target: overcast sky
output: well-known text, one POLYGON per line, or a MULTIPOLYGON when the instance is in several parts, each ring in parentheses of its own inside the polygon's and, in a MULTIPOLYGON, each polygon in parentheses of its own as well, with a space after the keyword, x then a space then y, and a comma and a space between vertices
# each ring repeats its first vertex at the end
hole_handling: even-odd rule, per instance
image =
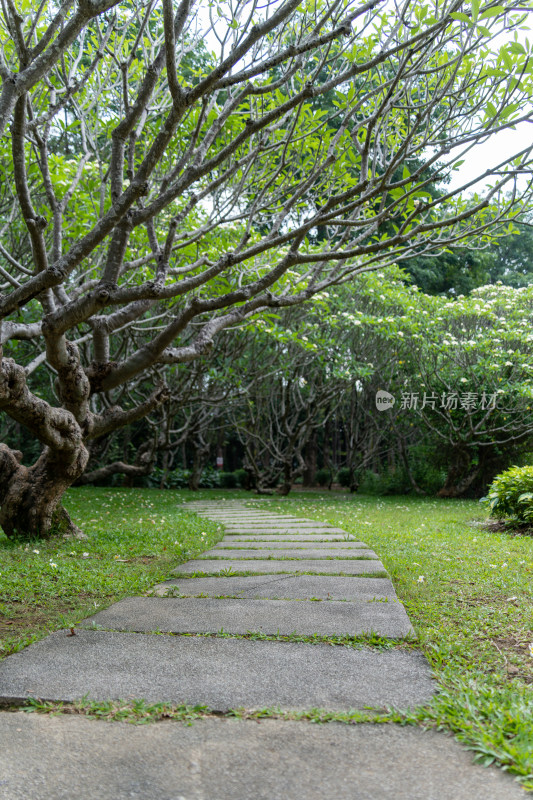
MULTIPOLYGON (((500 163, 506 158, 533 144, 533 123, 524 122, 517 125, 515 130, 506 130, 496 134, 483 144, 478 145, 470 152, 462 166, 456 171, 449 186, 455 188, 483 173, 487 169, 500 163)), ((481 188, 482 183, 472 189, 481 188)))

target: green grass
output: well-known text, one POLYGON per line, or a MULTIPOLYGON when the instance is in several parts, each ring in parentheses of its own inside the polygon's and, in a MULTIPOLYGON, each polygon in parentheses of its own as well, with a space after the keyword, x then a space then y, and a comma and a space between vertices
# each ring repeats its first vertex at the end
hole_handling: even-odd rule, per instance
POLYGON ((450 730, 484 764, 496 763, 521 779, 526 788, 533 790, 533 602, 533 537, 492 531, 484 527, 486 512, 477 502, 403 497, 380 498, 345 494, 301 494, 271 500, 269 505, 283 513, 301 515, 335 525, 358 537, 375 550, 389 572, 399 596, 405 607, 440 686, 440 693, 428 708, 419 709, 407 715, 391 714, 391 721, 450 730))
POLYGON ((167 579, 172 568, 196 556, 221 538, 224 532, 218 524, 204 520, 182 509, 183 493, 145 489, 100 489, 85 487, 68 491, 65 503, 68 511, 88 536, 87 540, 57 538, 32 542, 12 542, 0 533, 0 658, 18 650, 52 630, 68 626, 124 597, 144 593, 157 582, 167 579))
MULTIPOLYGON (((520 779, 526 788, 533 790, 533 657, 530 647, 533 643, 533 538, 485 529, 486 511, 476 502, 397 497, 382 498, 334 493, 296 493, 286 498, 257 499, 241 491, 204 491, 194 495, 189 492, 81 488, 68 492, 67 509, 89 536, 88 541, 58 540, 20 545, 0 538, 0 605, 4 656, 52 629, 69 625, 127 595, 146 593, 151 585, 169 578, 171 569, 205 550, 222 537, 222 527, 180 509, 182 499, 242 498, 254 506, 326 522, 342 528, 374 549, 389 572, 419 638, 417 643, 429 660, 441 690, 431 705, 404 713, 393 711, 377 715, 355 712, 332 714, 316 709, 296 715, 269 708, 254 712, 255 716, 273 716, 319 722, 335 721, 351 723, 368 720, 430 727, 452 732, 483 764, 496 763, 520 779)), ((141 700, 125 703, 97 704, 87 701, 62 710, 139 722, 165 718, 190 720, 213 712, 201 707, 150 705, 141 700)), ((61 704, 54 704, 33 710, 61 710, 61 704)), ((249 712, 234 710, 231 715, 246 716, 249 712)))

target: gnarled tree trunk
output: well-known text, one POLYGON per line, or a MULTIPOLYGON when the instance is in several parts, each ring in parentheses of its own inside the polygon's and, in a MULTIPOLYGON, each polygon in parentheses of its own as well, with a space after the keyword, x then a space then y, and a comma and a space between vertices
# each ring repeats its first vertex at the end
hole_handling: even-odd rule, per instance
POLYGON ((8 537, 39 538, 61 532, 80 536, 81 532, 72 522, 68 514, 61 504, 62 495, 83 472, 88 459, 88 452, 81 442, 80 445, 69 452, 54 452, 50 448, 46 448, 35 464, 29 468, 20 464, 21 453, 10 450, 5 444, 0 444, 0 525, 8 537))

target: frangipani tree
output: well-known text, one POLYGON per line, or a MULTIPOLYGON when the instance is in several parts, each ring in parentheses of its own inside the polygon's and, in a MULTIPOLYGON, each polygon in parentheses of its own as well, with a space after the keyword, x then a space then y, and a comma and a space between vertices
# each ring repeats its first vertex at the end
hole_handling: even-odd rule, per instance
POLYGON ((453 298, 426 295, 401 281, 401 273, 388 272, 381 281, 377 274, 366 276, 359 286, 358 310, 350 315, 364 342, 368 335, 381 338, 380 352, 395 356, 380 374, 381 389, 394 395, 395 405, 375 415, 384 428, 391 422, 399 438, 414 432, 419 441, 428 443, 448 474, 440 492, 441 496, 459 496, 475 486, 480 488, 533 441, 533 338, 530 321, 533 304, 533 287, 513 288, 500 283, 477 288, 468 296, 453 298))
POLYGON ((202 7, 188 0, 132 3, 115 0, 89 0, 30 3, 19 13, 14 1, 6 3, 0 16, 0 126, 3 160, 0 318, 1 322, 0 410, 29 429, 44 448, 36 463, 26 467, 8 443, 0 445, 0 524, 7 535, 48 535, 59 518, 71 525, 60 505, 63 492, 83 473, 87 460, 87 442, 144 416, 165 399, 164 367, 194 360, 212 349, 218 332, 264 311, 303 302, 324 289, 411 253, 435 252, 467 237, 474 244, 515 214, 517 178, 530 168, 529 151, 494 166, 489 189, 464 201, 459 188, 433 197, 427 185, 446 176, 477 142, 530 114, 531 62, 528 47, 512 37, 530 10, 527 2, 472 4, 458 0, 425 3, 342 0, 231 1, 202 7), (152 396, 136 405, 129 400, 136 383, 153 380, 152 396), (37 389, 43 369, 53 377, 54 399, 39 398, 37 389), (21 360, 16 359, 20 339, 29 343, 21 360))

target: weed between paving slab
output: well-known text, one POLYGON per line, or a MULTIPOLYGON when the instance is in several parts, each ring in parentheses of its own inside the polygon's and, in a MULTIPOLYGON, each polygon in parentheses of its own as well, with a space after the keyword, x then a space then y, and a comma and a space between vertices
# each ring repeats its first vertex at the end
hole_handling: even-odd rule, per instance
MULTIPOLYGON (((245 598, 238 594, 236 595, 225 594, 217 595, 209 595, 205 593, 201 593, 194 595, 187 595, 177 590, 170 588, 163 595, 153 591, 145 593, 143 597, 158 597, 164 599, 178 598, 211 599, 236 599, 241 600, 254 598, 245 598)), ((277 596, 267 598, 273 600, 281 600, 289 602, 354 602, 347 598, 339 598, 327 597, 323 598, 315 597, 301 598, 277 596)), ((366 603, 396 603, 404 605, 398 598, 378 597, 374 597, 365 600, 366 603)))
POLYGON ((325 709, 314 708, 304 711, 283 710, 277 707, 268 707, 257 709, 236 708, 225 711, 217 711, 203 705, 195 705, 160 703, 151 704, 142 699, 107 701, 94 701, 85 696, 79 701, 70 703, 49 701, 36 698, 6 705, 1 710, 5 712, 15 712, 38 713, 52 716, 63 715, 80 715, 111 722, 126 722, 132 724, 146 724, 169 720, 191 724, 197 720, 209 718, 268 719, 266 718, 317 723, 341 722, 347 724, 357 724, 367 722, 390 722, 399 721, 392 717, 400 713, 369 708, 364 710, 350 710, 346 712, 332 712, 325 709))
MULTIPOLYGON (((262 577, 266 575, 284 575, 297 576, 306 575, 321 576, 354 577, 353 573, 347 573, 340 571, 335 573, 314 571, 312 572, 291 570, 275 572, 263 572, 259 573, 251 571, 239 571, 228 568, 215 572, 209 572, 197 571, 190 573, 179 573, 173 572, 173 577, 178 574, 180 579, 212 577, 262 577)), ((357 573, 356 578, 389 578, 388 574, 384 571, 378 571, 370 573, 357 573)))
POLYGON ((118 630, 93 623, 84 630, 114 633, 135 633, 139 635, 152 635, 174 637, 214 638, 239 639, 314 644, 328 644, 334 646, 341 646, 356 649, 361 649, 368 647, 379 650, 400 649, 418 649, 416 637, 412 636, 403 638, 386 638, 375 633, 371 632, 354 636, 350 635, 301 635, 296 633, 290 634, 265 634, 261 632, 250 631, 244 634, 227 633, 222 629, 217 632, 177 632, 156 630, 148 631, 138 631, 134 629, 124 629, 118 630))

